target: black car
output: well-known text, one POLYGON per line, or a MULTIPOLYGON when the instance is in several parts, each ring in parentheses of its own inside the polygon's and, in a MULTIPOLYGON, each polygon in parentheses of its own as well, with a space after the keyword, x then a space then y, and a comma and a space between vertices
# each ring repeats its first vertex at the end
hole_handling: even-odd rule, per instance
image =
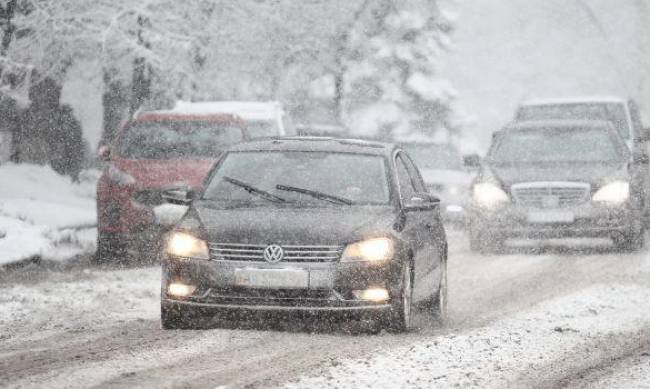
POLYGON ((537 239, 575 237, 611 237, 618 248, 628 250, 639 249, 643 243, 643 197, 638 168, 648 160, 632 160, 624 141, 610 122, 600 121, 542 121, 515 123, 496 133, 480 172, 472 186, 472 204, 470 210, 470 246, 473 251, 498 251, 506 239, 516 237, 537 239))
POLYGON ((362 141, 299 137, 261 140, 231 147, 220 159, 205 181, 202 193, 187 194, 192 200, 187 213, 168 237, 162 264, 161 322, 164 329, 192 326, 194 315, 210 315, 214 317, 236 311, 339 313, 397 330, 405 330, 409 327, 413 303, 420 302, 432 309, 437 318, 443 318, 446 310, 446 269, 447 247, 445 232, 440 220, 438 199, 428 194, 418 170, 405 152, 393 145, 362 141))

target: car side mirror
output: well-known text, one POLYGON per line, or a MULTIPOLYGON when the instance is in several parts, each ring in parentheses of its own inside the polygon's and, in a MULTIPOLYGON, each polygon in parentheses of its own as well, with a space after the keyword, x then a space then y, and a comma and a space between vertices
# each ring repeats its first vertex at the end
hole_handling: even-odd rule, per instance
POLYGON ((635 152, 633 155, 633 163, 637 165, 646 165, 650 163, 650 159, 648 155, 645 153, 639 152, 635 152))
POLYGON ((468 154, 470 155, 465 155, 463 158, 464 166, 469 170, 478 170, 480 167, 481 163, 481 159, 479 155, 477 154, 468 154))
POLYGON ((98 152, 98 156, 101 161, 109 161, 111 156, 111 150, 109 146, 104 145, 104 146, 99 147, 98 152))
POLYGON ((188 205, 192 203, 198 196, 196 191, 190 188, 186 187, 175 187, 173 188, 168 188, 162 192, 162 197, 164 201, 171 204, 184 205, 188 205))
POLYGON ((421 211, 432 210, 437 208, 440 204, 440 199, 437 197, 429 193, 417 193, 409 200, 405 203, 403 208, 405 212, 421 211))

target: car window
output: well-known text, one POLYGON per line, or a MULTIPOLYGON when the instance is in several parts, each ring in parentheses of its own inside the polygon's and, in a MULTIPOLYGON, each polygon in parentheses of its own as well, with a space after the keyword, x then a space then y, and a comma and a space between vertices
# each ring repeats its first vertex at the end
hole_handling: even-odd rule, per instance
POLYGON ((512 163, 516 162, 527 163, 566 162, 610 162, 620 160, 625 157, 625 149, 620 138, 604 129, 586 128, 550 129, 541 129, 517 131, 507 131, 500 134, 489 155, 490 159, 498 163, 512 163))
POLYGON ((135 122, 126 127, 118 139, 117 150, 119 155, 128 158, 162 159, 179 158, 193 156, 216 158, 227 146, 243 141, 242 129, 230 124, 201 121, 160 121, 149 121, 135 122))
POLYGON ((396 159, 396 171, 400 188, 400 195, 402 200, 405 201, 410 200, 414 196, 417 191, 411 178, 406 164, 400 154, 396 159))
POLYGON ((643 126, 641 121, 640 112, 638 107, 636 103, 632 100, 630 100, 628 104, 629 109, 633 127, 637 133, 641 132, 643 126))
POLYGON ((389 200, 389 190, 384 158, 380 156, 346 153, 291 151, 248 151, 246 152, 230 152, 220 164, 208 183, 204 198, 218 201, 247 203, 264 200, 241 187, 233 184, 232 179, 245 183, 284 199, 288 202, 322 204, 323 202, 309 195, 279 189, 277 185, 316 191, 350 200, 356 204, 387 204, 389 200))
POLYGON ((562 104, 527 105, 520 108, 517 114, 517 121, 524 121, 553 120, 557 119, 562 120, 606 120, 612 122, 617 130, 624 139, 628 139, 630 130, 628 123, 628 119, 624 103, 564 103, 562 104))
POLYGON ((405 153, 401 153, 400 156, 403 159, 416 192, 427 192, 426 187, 424 182, 419 171, 410 156, 405 153))
POLYGON ((403 145, 403 148, 420 169, 447 170, 464 170, 463 160, 461 155, 453 145, 449 144, 409 144, 403 145))

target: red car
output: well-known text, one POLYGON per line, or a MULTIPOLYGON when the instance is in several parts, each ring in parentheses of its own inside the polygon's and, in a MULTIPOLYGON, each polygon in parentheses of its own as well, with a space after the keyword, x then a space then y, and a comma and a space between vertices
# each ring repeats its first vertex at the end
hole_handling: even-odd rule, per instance
POLYGON ((180 186, 194 188, 200 187, 204 178, 225 147, 249 139, 248 134, 243 121, 232 115, 192 115, 154 112, 141 115, 124 126, 111 146, 102 148, 99 155, 109 162, 98 182, 97 191, 98 234, 97 261, 123 258, 134 251, 143 254, 156 252, 152 244, 160 232, 153 208, 163 203, 162 193, 167 188, 180 186))

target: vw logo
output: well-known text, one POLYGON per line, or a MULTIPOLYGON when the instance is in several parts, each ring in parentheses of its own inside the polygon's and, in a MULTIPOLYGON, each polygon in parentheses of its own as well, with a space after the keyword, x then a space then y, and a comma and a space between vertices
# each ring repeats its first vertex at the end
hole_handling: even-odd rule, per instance
POLYGON ((282 260, 284 256, 284 252, 282 248, 278 245, 274 244, 271 244, 266 247, 263 252, 265 260, 270 263, 276 263, 282 260))

